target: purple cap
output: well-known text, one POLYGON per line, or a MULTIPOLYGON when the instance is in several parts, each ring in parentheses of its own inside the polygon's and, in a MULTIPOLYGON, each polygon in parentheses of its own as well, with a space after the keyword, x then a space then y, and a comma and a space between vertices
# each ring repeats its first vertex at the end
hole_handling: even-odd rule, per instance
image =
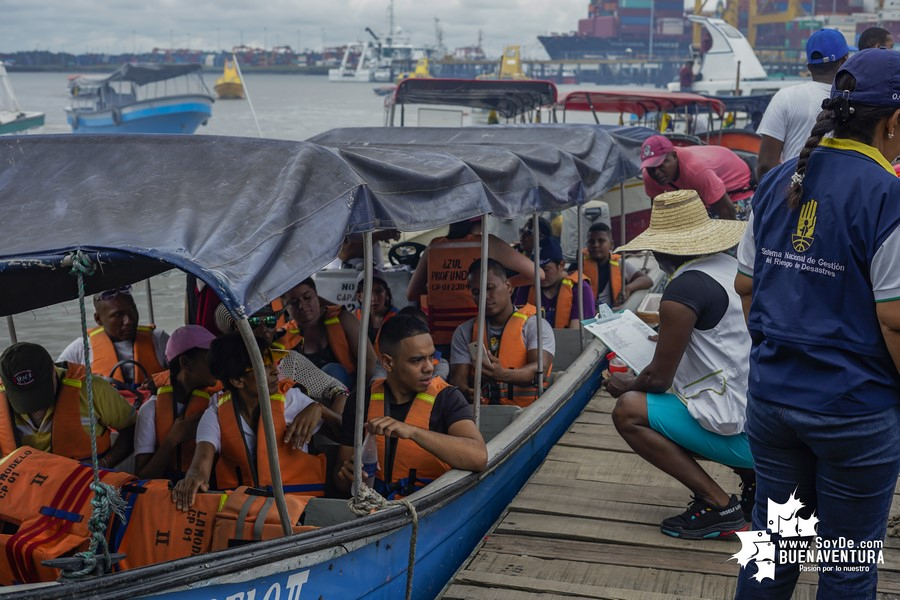
POLYGON ((852 50, 856 50, 847 44, 845 36, 839 31, 835 29, 820 29, 812 34, 809 38, 806 43, 807 64, 821 64, 834 62, 846 56, 852 50))
POLYGON ((642 145, 641 150, 641 169, 660 166, 669 152, 674 151, 674 146, 670 140, 664 136, 660 135, 655 135, 646 139, 642 145))
POLYGON ((839 79, 842 72, 847 71, 852 75, 856 81, 855 89, 851 91, 837 90, 833 84, 831 94, 831 98, 846 94, 851 102, 866 105, 892 107, 900 108, 900 53, 893 51, 887 51, 877 48, 871 48, 856 53, 842 66, 835 79, 839 79))
POLYGON ((210 331, 199 325, 187 325, 178 328, 171 334, 166 345, 165 354, 167 361, 171 363, 175 358, 188 351, 196 348, 208 350, 215 337, 210 331))

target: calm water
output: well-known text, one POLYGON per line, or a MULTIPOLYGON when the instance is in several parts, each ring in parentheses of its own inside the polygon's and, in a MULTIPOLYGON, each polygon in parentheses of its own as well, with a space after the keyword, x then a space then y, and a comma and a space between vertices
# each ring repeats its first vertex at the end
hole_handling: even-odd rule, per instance
MULTIPOLYGON (((245 76, 245 85, 257 117, 263 137, 300 141, 333 128, 344 127, 382 126, 384 117, 384 98, 374 95, 372 83, 330 83, 324 76, 301 76, 251 73, 245 76)), ((22 109, 42 111, 47 115, 43 133, 71 133, 63 111, 68 102, 67 73, 10 73, 10 79, 22 109)), ((55 356, 72 340, 81 335, 77 302, 73 301, 14 316, 18 340, 41 343, 55 356)), ((183 323, 185 279, 182 273, 173 271, 151 280, 155 323, 169 332, 183 323)), ((208 125, 197 130, 199 135, 222 135, 255 137, 259 135, 248 101, 216 101, 208 125)), ((143 286, 136 287, 136 299, 142 322, 148 321, 147 299, 143 286)), ((215 81, 216 75, 205 74, 206 83, 211 88, 215 81)), ((88 326, 93 326, 92 307, 88 302, 88 326)), ((0 334, 0 347, 5 347, 8 337, 0 334)), ((560 86, 561 94, 576 87, 560 86)))

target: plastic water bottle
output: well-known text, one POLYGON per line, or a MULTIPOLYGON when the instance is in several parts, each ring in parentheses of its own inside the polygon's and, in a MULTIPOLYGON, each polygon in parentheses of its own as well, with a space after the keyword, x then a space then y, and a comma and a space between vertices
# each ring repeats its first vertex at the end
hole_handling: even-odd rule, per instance
POLYGON ((619 373, 629 373, 629 368, 626 363, 613 352, 611 352, 606 355, 608 362, 608 369, 610 374, 619 373))
POLYGON ((376 441, 374 435, 367 433, 364 439, 362 450, 362 460, 363 464, 362 471, 362 480, 366 485, 374 490, 374 485, 378 458, 376 441))

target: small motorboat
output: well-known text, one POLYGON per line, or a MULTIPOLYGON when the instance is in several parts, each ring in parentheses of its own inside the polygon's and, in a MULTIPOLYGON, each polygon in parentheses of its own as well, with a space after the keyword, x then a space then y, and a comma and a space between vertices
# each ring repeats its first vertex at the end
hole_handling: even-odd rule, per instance
POLYGON ((200 64, 178 65, 144 63, 146 64, 125 64, 108 76, 82 76, 69 81, 71 104, 66 108, 67 120, 75 133, 153 133, 190 134, 211 117, 214 99, 203 81, 200 64))
POLYGON ((27 112, 22 110, 13 91, 3 62, 0 62, 0 134, 16 133, 43 126, 45 121, 45 114, 41 112, 27 112))

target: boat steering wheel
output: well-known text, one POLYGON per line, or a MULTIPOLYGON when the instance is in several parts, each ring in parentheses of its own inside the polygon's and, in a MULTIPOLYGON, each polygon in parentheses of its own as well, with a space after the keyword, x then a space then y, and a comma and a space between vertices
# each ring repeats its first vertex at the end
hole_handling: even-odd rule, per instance
POLYGON ((411 269, 415 269, 426 246, 420 243, 408 241, 396 244, 391 247, 388 254, 388 258, 391 264, 396 266, 403 265, 409 266, 411 269))

